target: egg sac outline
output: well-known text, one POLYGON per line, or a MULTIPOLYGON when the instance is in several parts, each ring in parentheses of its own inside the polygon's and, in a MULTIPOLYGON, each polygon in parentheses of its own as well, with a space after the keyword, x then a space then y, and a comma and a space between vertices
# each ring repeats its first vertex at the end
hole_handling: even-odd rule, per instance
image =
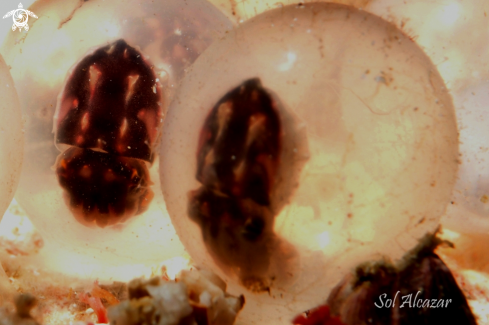
POLYGON ((161 91, 152 67, 138 50, 130 46, 122 39, 100 48, 84 57, 72 70, 58 99, 58 105, 55 117, 55 143, 71 146, 58 157, 56 164, 56 172, 60 184, 65 191, 65 201, 77 220, 88 227, 104 227, 120 223, 146 210, 154 195, 150 187, 151 183, 147 163, 152 163, 154 159, 153 148, 158 137, 159 127, 162 121, 161 91))

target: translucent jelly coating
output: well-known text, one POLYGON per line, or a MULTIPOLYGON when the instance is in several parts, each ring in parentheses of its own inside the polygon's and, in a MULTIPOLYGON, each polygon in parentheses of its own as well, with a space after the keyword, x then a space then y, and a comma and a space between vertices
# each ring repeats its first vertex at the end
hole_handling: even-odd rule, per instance
MULTIPOLYGON (((23 161, 23 156, 24 140, 20 106, 16 90, 9 69, 1 55, 0 56, 0 140, 0 222, 5 212, 13 197, 17 187, 23 161)), ((0 305, 3 305, 11 301, 14 290, 10 282, 1 265, 0 266, 0 305)))
POLYGON ((258 79, 250 79, 229 92, 213 107, 201 130, 197 155, 197 179, 203 185, 196 190, 189 192, 189 217, 200 225, 204 241, 217 263, 239 269, 241 282, 252 284, 259 289, 266 289, 266 282, 260 279, 269 267, 270 253, 270 242, 273 237, 273 221, 275 213, 272 208, 271 200, 276 184, 275 176, 277 172, 281 150, 282 130, 277 104, 262 86, 258 79))
POLYGON ((489 82, 483 82, 457 90, 454 96, 454 105, 459 108, 457 113, 460 136, 460 141, 461 163, 455 188, 453 192, 452 203, 447 207, 447 212, 442 221, 444 227, 463 233, 487 233, 489 229, 489 152, 488 148, 489 130, 488 125, 489 111, 486 106, 489 101, 489 82))
POLYGON ((65 191, 65 199, 71 210, 78 221, 85 225, 104 227, 124 222, 129 218, 145 211, 154 195, 149 186, 151 183, 148 170, 145 162, 137 159, 118 156, 81 148, 72 147, 61 154, 58 159, 56 171, 60 184, 65 191))
POLYGON ((152 149, 158 134, 162 116, 161 87, 149 62, 144 59, 141 53, 129 45, 123 40, 119 40, 114 43, 98 49, 81 60, 71 71, 59 99, 55 117, 56 143, 68 144, 82 148, 95 148, 111 154, 142 159, 148 161, 153 161, 153 154, 152 149))
MULTIPOLYGON (((64 191, 53 171, 53 167, 60 153, 53 140, 53 118, 55 114, 58 96, 62 92, 69 71, 90 52, 113 43, 121 39, 141 53, 144 60, 151 63, 152 68, 162 87, 163 113, 171 100, 174 89, 190 64, 209 44, 232 28, 232 24, 216 7, 204 0, 124 0, 116 1, 42 0, 33 4, 29 9, 38 16, 27 33, 9 32, 2 47, 2 53, 11 67, 11 73, 20 94, 22 112, 26 122, 25 131, 26 146, 24 164, 16 198, 44 239, 46 246, 41 252, 48 268, 85 277, 92 276, 100 279, 129 280, 146 272, 146 267, 170 258, 184 254, 184 249, 177 236, 169 218, 160 188, 158 169, 160 159, 156 156, 149 170, 154 198, 146 211, 122 224, 100 228, 88 228, 78 222, 63 199, 64 191)), ((58 144, 61 149, 71 146, 58 144)))
POLYGON ((278 99, 283 132, 281 158, 275 179, 280 182, 275 191, 283 193, 270 201, 282 207, 274 217, 272 246, 269 267, 264 278, 268 279, 270 294, 245 291, 247 303, 241 315, 245 324, 260 321, 272 325, 321 303, 344 274, 364 261, 382 259, 398 260, 427 233, 436 229, 449 201, 458 165, 458 142, 454 111, 450 96, 434 65, 416 44, 393 25, 369 13, 346 6, 328 3, 309 3, 278 8, 250 19, 215 43, 197 59, 185 78, 168 112, 162 135, 160 178, 169 213, 180 237, 197 265, 216 269, 234 292, 243 292, 240 269, 222 267, 208 249, 200 227, 188 217, 188 193, 202 185, 195 178, 200 131, 212 109, 227 93, 247 80, 259 78, 263 87, 278 99), (301 168, 295 167, 299 160, 305 165, 301 168))
POLYGON ((22 165, 23 151, 24 141, 20 107, 15 86, 9 71, 9 67, 5 63, 2 56, 0 55, 0 129, 0 221, 14 195, 18 182, 22 165))

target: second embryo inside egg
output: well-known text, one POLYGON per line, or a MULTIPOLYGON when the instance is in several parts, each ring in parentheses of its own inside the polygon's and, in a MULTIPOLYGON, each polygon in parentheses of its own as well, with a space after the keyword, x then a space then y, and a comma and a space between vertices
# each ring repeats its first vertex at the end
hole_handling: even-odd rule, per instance
POLYGON ((267 12, 248 21, 209 48, 195 63, 184 80, 165 120, 160 169, 163 192, 170 215, 182 241, 198 265, 219 269, 221 274, 236 292, 247 288, 247 304, 242 315, 246 319, 267 318, 278 313, 291 316, 325 300, 328 292, 348 270, 362 262, 383 257, 396 261, 426 233, 435 229, 449 199, 457 166, 457 132, 451 99, 434 65, 415 43, 394 26, 368 13, 342 5, 313 3, 289 6, 267 12), (279 127, 270 124, 276 113, 279 127), (232 120, 238 115, 242 116, 241 122, 232 120))

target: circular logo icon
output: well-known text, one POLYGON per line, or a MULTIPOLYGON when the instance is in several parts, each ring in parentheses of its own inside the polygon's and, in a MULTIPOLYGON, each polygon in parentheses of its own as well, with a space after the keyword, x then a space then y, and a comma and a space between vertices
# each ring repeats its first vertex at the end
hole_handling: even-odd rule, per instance
POLYGON ((28 10, 23 9, 23 5, 19 2, 18 8, 7 13, 3 18, 6 18, 11 16, 13 17, 13 21, 12 30, 15 31, 18 27, 20 32, 21 31, 23 27, 27 32, 29 29, 29 27, 27 23, 28 21, 28 16, 35 17, 33 18, 38 18, 34 13, 28 10))

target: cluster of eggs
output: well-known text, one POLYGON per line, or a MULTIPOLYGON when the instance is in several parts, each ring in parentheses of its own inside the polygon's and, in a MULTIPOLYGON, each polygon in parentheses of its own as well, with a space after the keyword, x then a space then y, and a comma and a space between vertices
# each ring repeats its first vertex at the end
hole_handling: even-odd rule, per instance
MULTIPOLYGON (((183 248, 170 230, 170 217, 181 241, 198 266, 214 269, 228 284, 232 293, 246 292, 248 306, 242 322, 261 319, 271 324, 281 315, 288 318, 323 301, 329 291, 347 271, 361 262, 386 257, 396 261, 422 237, 436 228, 450 198, 457 170, 458 144, 454 110, 447 90, 433 63, 414 42, 393 25, 369 13, 348 6, 328 3, 297 4, 270 10, 234 28, 229 20, 204 0, 162 2, 126 0, 117 2, 52 0, 34 5, 31 9, 40 19, 21 43, 13 33, 3 47, 17 88, 22 93, 21 104, 26 121, 24 164, 17 199, 50 246, 60 246, 79 264, 95 261, 105 267, 127 264, 151 264, 183 253, 183 248)), ((68 264, 65 258, 57 265, 61 269, 68 264)))

